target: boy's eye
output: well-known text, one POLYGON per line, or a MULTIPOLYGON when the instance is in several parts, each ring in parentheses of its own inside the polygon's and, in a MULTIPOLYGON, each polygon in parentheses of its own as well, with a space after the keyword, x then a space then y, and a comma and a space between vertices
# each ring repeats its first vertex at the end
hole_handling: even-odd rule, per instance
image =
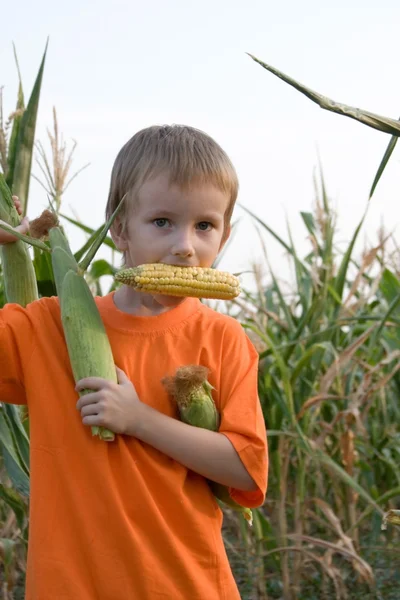
POLYGON ((169 222, 168 219, 164 218, 158 218, 153 221, 156 225, 156 226, 160 228, 164 228, 169 222))
POLYGON ((212 228, 212 224, 208 222, 199 222, 197 225, 198 228, 202 231, 207 231, 207 230, 212 228))

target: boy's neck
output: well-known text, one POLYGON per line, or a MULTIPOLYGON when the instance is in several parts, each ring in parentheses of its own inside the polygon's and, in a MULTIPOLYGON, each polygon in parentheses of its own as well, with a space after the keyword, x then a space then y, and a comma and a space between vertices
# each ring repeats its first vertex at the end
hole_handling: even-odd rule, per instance
POLYGON ((156 316, 172 309, 179 305, 185 298, 177 298, 161 296, 155 296, 138 292, 127 286, 123 285, 114 293, 114 305, 122 312, 138 316, 156 316))

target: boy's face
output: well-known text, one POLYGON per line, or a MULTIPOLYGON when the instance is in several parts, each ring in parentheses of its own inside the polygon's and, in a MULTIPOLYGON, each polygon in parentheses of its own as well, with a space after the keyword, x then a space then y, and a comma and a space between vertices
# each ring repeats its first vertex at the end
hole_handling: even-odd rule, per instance
POLYGON ((214 261, 229 235, 230 231, 226 231, 224 225, 224 216, 229 204, 229 197, 212 185, 200 185, 188 191, 182 189, 175 185, 169 185, 168 175, 161 175, 146 182, 141 188, 133 206, 128 209, 124 232, 112 236, 118 248, 125 253, 126 268, 148 263, 163 263, 184 266, 193 266, 210 267, 214 261))

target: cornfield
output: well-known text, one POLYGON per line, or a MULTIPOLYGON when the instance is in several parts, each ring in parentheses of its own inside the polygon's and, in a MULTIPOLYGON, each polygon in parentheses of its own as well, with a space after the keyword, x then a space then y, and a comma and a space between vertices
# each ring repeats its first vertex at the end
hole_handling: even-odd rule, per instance
MULTIPOLYGON (((267 426, 270 457, 269 487, 265 506, 255 511, 252 530, 234 511, 225 510, 224 533, 227 551, 244 600, 336 598, 395 598, 400 569, 399 538, 397 527, 389 524, 384 532, 381 525, 386 512, 400 508, 400 408, 397 400, 400 392, 400 254, 395 240, 383 231, 378 232, 376 245, 355 256, 354 246, 362 231, 365 215, 354 226, 354 234, 344 251, 339 249, 334 215, 321 174, 311 212, 300 213, 310 245, 306 256, 299 256, 289 230, 286 239, 252 213, 263 250, 263 260, 254 267, 254 286, 232 302, 208 302, 216 309, 228 312, 242 323, 259 352, 259 394, 267 426), (290 261, 293 278, 288 282, 280 280, 269 260, 270 242, 279 243, 290 261)), ((5 600, 22 598, 28 533, 29 478, 29 422, 12 406, 0 405, 0 593, 5 600)), ((371 187, 371 198, 396 144, 400 129, 398 122, 363 111, 352 112, 342 105, 340 112, 393 135, 371 187)), ((59 151, 56 122, 52 148, 58 158, 58 178, 45 167, 47 189, 59 213, 70 162, 59 151)), ((35 247, 34 262, 39 291, 42 296, 54 293, 54 279, 45 253, 35 247)), ((98 259, 86 275, 94 294, 102 294, 103 276, 116 274, 114 265, 98 259)), ((255 58, 259 64, 325 107, 338 106, 255 58)), ((88 234, 88 242, 74 254, 78 261, 89 248, 97 231, 70 219, 88 234)), ((17 119, 26 112, 20 87, 17 119)), ((3 173, 10 172, 9 162, 1 162, 3 173)), ((13 157, 13 148, 10 136, 7 155, 13 157)), ((39 157, 45 158, 44 146, 38 145, 39 157)), ((0 306, 4 303, 0 277, 0 306)), ((33 153, 33 135, 29 152, 33 153)), ((104 242, 113 248, 110 238, 104 242)), ((5 140, 5 127, 0 123, 5 140)))

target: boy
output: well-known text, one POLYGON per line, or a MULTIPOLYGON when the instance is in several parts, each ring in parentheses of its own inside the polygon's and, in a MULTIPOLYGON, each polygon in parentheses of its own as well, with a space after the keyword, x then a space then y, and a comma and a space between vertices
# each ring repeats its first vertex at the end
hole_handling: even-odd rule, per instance
MULTIPOLYGON (((27 573, 27 600, 237 600, 239 594, 228 563, 221 535, 222 514, 207 484, 207 478, 229 486, 233 499, 251 508, 263 504, 267 482, 267 452, 265 428, 257 394, 257 353, 236 320, 211 310, 197 299, 150 295, 122 286, 115 292, 96 300, 112 346, 119 384, 96 378, 83 379, 75 387, 64 341, 57 298, 43 298, 23 308, 8 304, 0 312, 0 400, 29 406, 31 441, 30 537, 27 573), (162 378, 188 363, 207 366, 221 420, 219 433, 193 427, 180 422, 175 405, 161 384, 162 378), (91 437, 91 425, 103 425, 120 435, 110 444, 91 437), (78 400, 77 391, 85 387, 94 391, 78 400)), ((214 140, 196 129, 180 126, 153 127, 140 131, 121 149, 114 164, 106 213, 110 215, 126 192, 129 198, 110 232, 128 267, 155 262, 186 266, 211 266, 230 234, 230 220, 238 190, 236 173, 228 157, 214 140)), ((0 244, 11 240, 0 230, 0 244)), ((19 229, 26 230, 29 224, 24 220, 19 229)))

